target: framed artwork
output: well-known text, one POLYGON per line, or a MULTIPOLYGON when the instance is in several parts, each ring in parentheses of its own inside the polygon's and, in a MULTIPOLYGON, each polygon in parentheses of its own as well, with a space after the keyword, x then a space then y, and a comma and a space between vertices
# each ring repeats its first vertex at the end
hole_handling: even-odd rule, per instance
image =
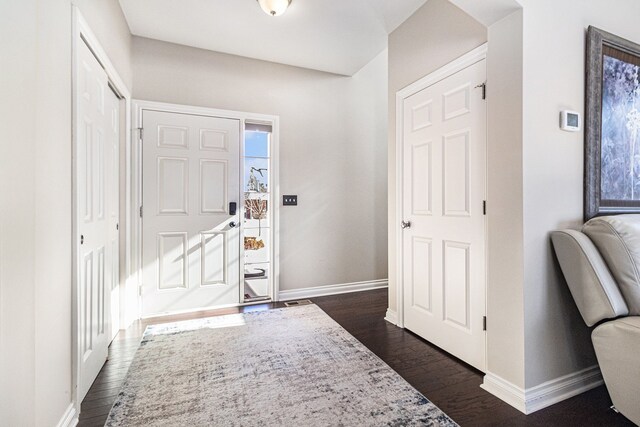
POLYGON ((585 221, 595 216, 625 213, 640 213, 640 45, 593 27, 589 27, 587 37, 587 70, 586 93, 584 211, 585 221))

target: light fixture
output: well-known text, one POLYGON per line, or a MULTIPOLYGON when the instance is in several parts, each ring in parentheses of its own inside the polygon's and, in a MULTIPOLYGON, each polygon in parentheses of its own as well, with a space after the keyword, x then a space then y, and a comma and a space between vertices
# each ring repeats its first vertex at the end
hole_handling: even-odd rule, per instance
POLYGON ((285 12, 291 3, 292 0, 257 0, 261 7, 264 12, 272 16, 279 16, 285 13, 285 12))

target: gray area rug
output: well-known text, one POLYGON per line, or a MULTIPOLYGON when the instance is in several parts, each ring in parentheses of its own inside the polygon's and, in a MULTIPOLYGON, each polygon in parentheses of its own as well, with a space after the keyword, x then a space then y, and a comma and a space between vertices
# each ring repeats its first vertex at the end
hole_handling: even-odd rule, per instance
POLYGON ((106 426, 412 426, 457 426, 451 419, 315 305, 304 306, 222 316, 147 327, 120 393, 107 419, 106 426))

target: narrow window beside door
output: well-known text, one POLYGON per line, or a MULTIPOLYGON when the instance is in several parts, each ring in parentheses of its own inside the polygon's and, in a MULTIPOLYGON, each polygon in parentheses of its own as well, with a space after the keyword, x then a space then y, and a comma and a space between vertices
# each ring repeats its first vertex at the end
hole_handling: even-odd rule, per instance
POLYGON ((243 190, 244 194, 243 225, 244 257, 244 301, 248 302, 266 299, 270 298, 271 282, 271 220, 272 196, 270 183, 271 161, 271 139, 272 131, 270 125, 250 124, 245 125, 245 138, 243 164, 243 190))

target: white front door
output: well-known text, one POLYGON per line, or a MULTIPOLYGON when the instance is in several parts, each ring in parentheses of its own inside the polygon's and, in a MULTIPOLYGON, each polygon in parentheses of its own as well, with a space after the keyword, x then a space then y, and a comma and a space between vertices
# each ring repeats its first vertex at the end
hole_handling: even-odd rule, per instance
POLYGON ((480 370, 485 370, 485 333, 483 329, 483 318, 485 314, 485 219, 483 211, 486 176, 486 106, 481 89, 475 87, 486 80, 485 59, 470 66, 404 99, 402 140, 403 148, 403 220, 411 224, 403 224, 403 264, 404 326, 429 341, 480 370))
POLYGON ((143 132, 143 260, 142 311, 143 317, 240 303, 240 205, 240 120, 157 111, 144 110, 142 114, 143 132))
POLYGON ((106 73, 86 45, 80 41, 77 54, 76 121, 77 146, 76 171, 78 258, 78 330, 79 360, 78 399, 82 400, 107 358, 108 346, 112 338, 112 307, 111 303, 113 290, 118 288, 118 188, 118 174, 119 136, 118 125, 119 107, 118 100, 109 87, 106 73))

